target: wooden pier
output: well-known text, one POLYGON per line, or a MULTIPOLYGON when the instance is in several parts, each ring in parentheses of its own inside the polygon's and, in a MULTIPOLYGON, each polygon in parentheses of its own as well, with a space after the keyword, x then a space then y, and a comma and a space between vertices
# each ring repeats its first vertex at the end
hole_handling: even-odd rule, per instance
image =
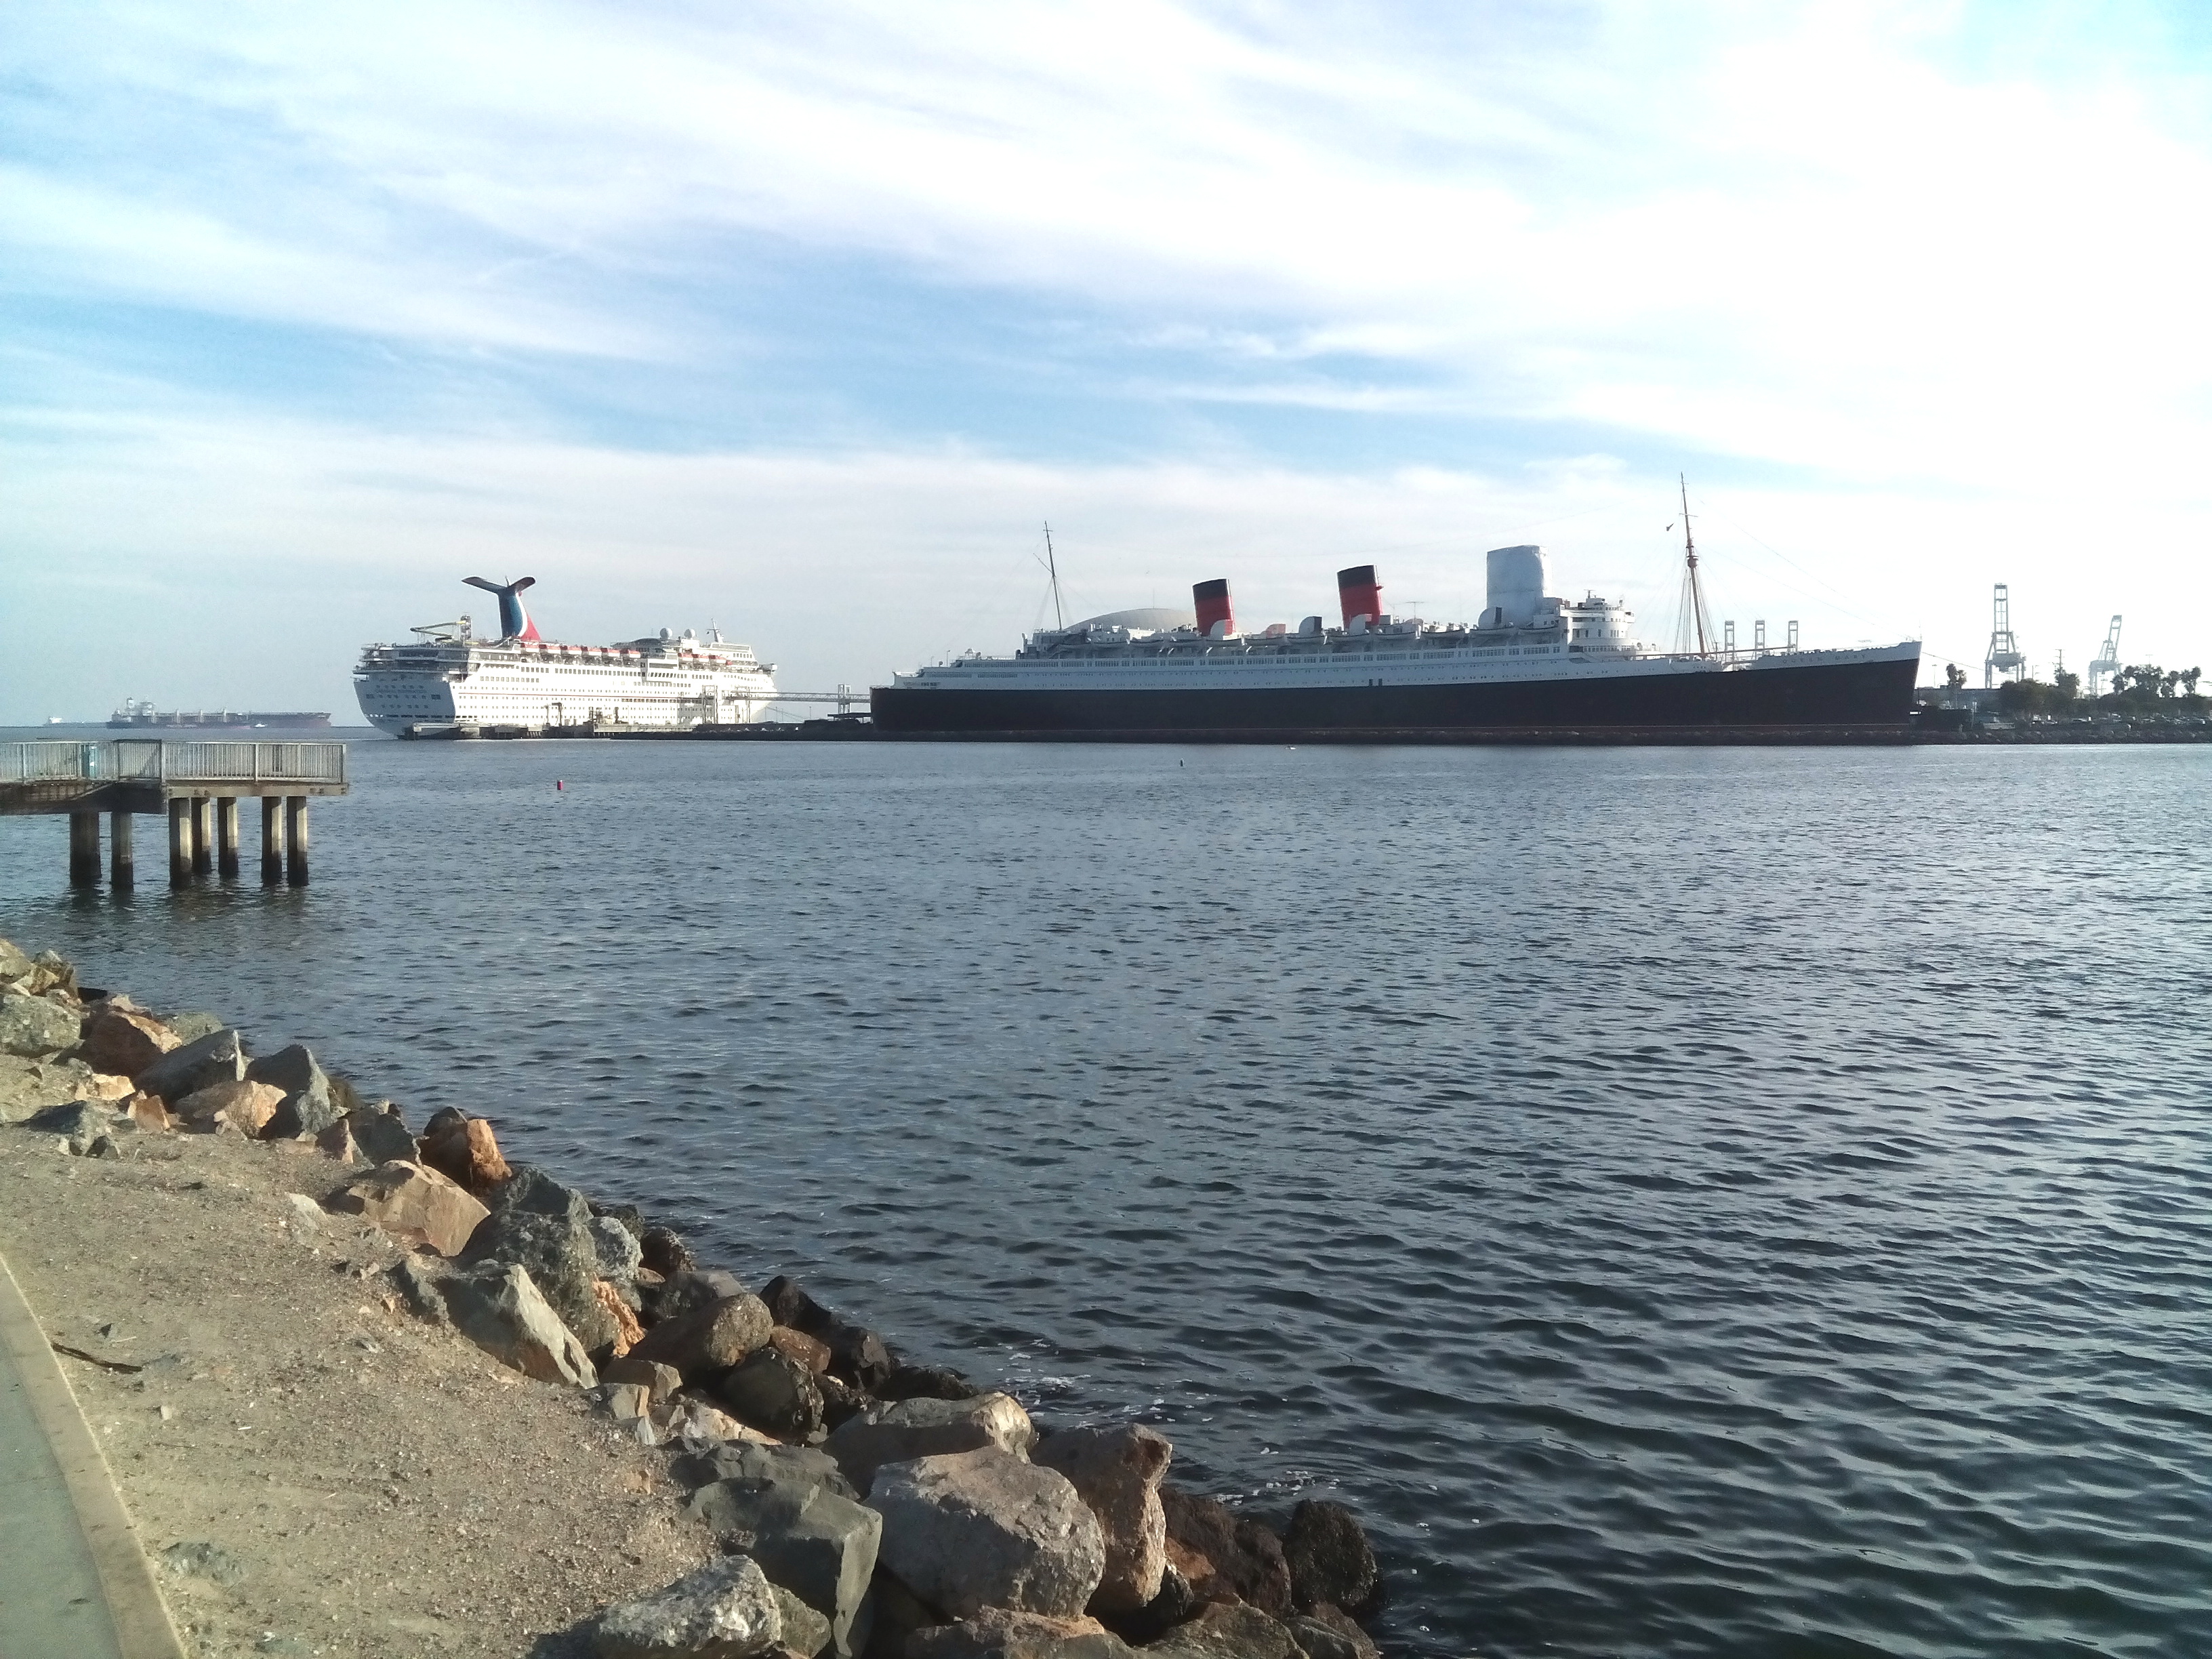
POLYGON ((309 800, 348 793, 347 745, 341 742, 240 741, 169 742, 129 738, 99 742, 30 742, 0 744, 0 815, 66 815, 70 821, 70 879, 75 888, 97 887, 102 877, 101 814, 109 817, 108 878, 117 891, 135 886, 134 817, 142 814, 167 818, 170 885, 183 889, 210 875, 236 878, 241 870, 240 802, 258 797, 261 808, 261 881, 267 885, 307 886, 309 879, 309 800))

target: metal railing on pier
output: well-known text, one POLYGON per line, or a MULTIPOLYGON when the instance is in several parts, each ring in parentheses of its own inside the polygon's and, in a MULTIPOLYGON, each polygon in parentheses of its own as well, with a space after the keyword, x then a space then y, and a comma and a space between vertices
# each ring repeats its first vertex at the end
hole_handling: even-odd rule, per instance
POLYGON ((231 786, 267 784, 277 793, 283 785, 343 786, 347 781, 347 744, 337 742, 262 741, 167 742, 155 739, 116 739, 102 742, 19 742, 0 744, 0 782, 85 781, 142 783, 185 790, 197 784, 231 786))

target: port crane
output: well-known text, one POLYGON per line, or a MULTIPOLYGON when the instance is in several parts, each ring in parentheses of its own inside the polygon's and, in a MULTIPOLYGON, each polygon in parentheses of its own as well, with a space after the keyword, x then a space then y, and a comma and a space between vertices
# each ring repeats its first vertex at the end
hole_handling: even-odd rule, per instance
POLYGON ((1993 596, 1993 629, 1985 661, 1984 689, 1995 688, 2001 674, 2021 672, 2026 659, 2019 648, 2008 620, 2008 585, 1995 584, 1993 596))
POLYGON ((2123 617, 2116 614, 2112 618, 2104 644, 2098 654, 2087 665, 2088 695, 2094 698, 2101 695, 2106 677, 2117 673, 2122 665, 2118 656, 2123 617))

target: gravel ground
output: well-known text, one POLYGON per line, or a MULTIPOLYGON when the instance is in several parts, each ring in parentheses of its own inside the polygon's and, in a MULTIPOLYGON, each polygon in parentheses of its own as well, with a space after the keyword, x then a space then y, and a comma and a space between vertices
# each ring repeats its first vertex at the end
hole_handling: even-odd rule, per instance
POLYGON ((323 1198, 347 1173, 309 1147, 204 1135, 135 1135, 119 1161, 66 1157, 54 1136, 0 1127, 0 1245, 52 1340, 139 1370, 62 1358, 191 1650, 197 1654, 534 1656, 538 1659, 587 1652, 575 1629, 605 1604, 665 1584, 712 1555, 711 1538, 682 1516, 663 1454, 637 1446, 575 1391, 532 1382, 392 1303, 380 1273, 401 1254, 385 1236, 288 1197, 323 1198))

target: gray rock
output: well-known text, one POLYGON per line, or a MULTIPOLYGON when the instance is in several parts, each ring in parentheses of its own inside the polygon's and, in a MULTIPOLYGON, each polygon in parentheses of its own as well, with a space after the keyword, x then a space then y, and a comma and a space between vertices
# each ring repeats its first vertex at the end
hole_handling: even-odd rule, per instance
POLYGON ((119 1133, 128 1133, 137 1127, 104 1103, 76 1101, 46 1108, 27 1119, 22 1126, 35 1132, 58 1135, 65 1140, 69 1152, 75 1156, 91 1156, 100 1141, 119 1133))
POLYGON ((701 1487, 686 1505, 688 1511, 715 1532, 726 1547, 733 1544, 758 1562, 773 1582, 790 1590, 829 1619, 831 1644, 840 1659, 852 1659, 857 1650, 856 1623, 877 1563, 884 1522, 874 1510, 808 1480, 773 1478, 762 1480, 729 1480, 701 1487))
POLYGON ((11 941, 0 937, 0 984, 11 983, 29 975, 34 967, 33 958, 11 941))
POLYGON ((1170 1442, 1156 1431, 1138 1424, 1112 1427, 1067 1430, 1042 1437, 1031 1449, 1032 1461, 1065 1474, 1101 1524, 1106 1544, 1106 1571, 1091 1606, 1102 1613, 1133 1613, 1146 1607, 1158 1595, 1165 1566, 1166 1520, 1158 1490, 1173 1454, 1170 1442))
POLYGON ((41 997, 22 995, 0 992, 0 1051, 33 1059, 56 1054, 77 1045, 81 1030, 81 1016, 77 1012, 41 997))
POLYGON ((1066 1478, 994 1446, 884 1466, 871 1489, 870 1504, 883 1516, 882 1560, 916 1595, 957 1619, 968 1619, 988 1606, 1068 1617, 1081 1613, 1102 1579, 1105 1563, 1104 1540, 1097 1522, 1066 1478))
POLYGON ((647 1299, 647 1310, 657 1322, 678 1319, 723 1301, 747 1295, 744 1285, 732 1274, 720 1269, 685 1269, 665 1278, 647 1299))
POLYGON ((617 1334, 617 1322, 593 1292, 599 1259, 591 1231, 589 1216, 579 1194, 574 1206, 558 1212, 527 1205, 500 1202, 511 1182, 492 1189, 489 1214, 471 1236, 462 1255, 465 1262, 498 1261, 526 1268, 537 1287, 588 1351, 597 1351, 613 1343, 617 1334))
POLYGON ((1307 1499, 1297 1504, 1282 1537, 1282 1551, 1291 1579, 1293 1604, 1304 1612, 1328 1603, 1351 1613, 1370 1611, 1381 1602, 1381 1579, 1376 1559, 1361 1526, 1351 1510, 1342 1504, 1325 1499, 1307 1499))
POLYGON ((188 1043, 227 1028, 228 1022, 215 1014, 202 1011, 195 1011, 178 1014, 168 1018, 163 1022, 182 1043, 188 1043))
POLYGON ((588 1231, 592 1218, 588 1200, 580 1192, 555 1180, 537 1165, 513 1164, 510 1178, 501 1182, 486 1199, 495 1217, 507 1212, 528 1212, 569 1218, 588 1231))
POLYGON ((675 1365, 689 1383, 703 1384, 740 1363, 748 1354, 764 1345, 772 1328, 766 1308, 752 1295, 744 1294, 720 1300, 696 1311, 656 1324, 631 1351, 640 1358, 675 1365))
POLYGON ((454 1326, 495 1358, 540 1380, 591 1389, 599 1378, 586 1350, 541 1296, 526 1269, 495 1261, 446 1276, 437 1287, 454 1326))
POLYGON ((1316 1608, 1316 1614, 1293 1613, 1284 1619, 1284 1625, 1309 1659, 1377 1659, 1378 1650, 1374 1642, 1347 1617, 1332 1608, 1334 1620, 1316 1608))
POLYGON ((592 1215, 589 1223, 589 1231, 593 1241, 599 1261, 599 1276, 618 1285, 625 1285, 633 1280, 643 1255, 636 1236, 613 1216, 592 1215))
POLYGON ((1192 1620, 1177 1626, 1140 1651, 1157 1659, 1308 1659, 1295 1637, 1285 1625, 1255 1607, 1243 1603, 1209 1604, 1192 1620))
MULTIPOLYGON (((327 1076, 306 1045, 293 1044, 274 1054, 251 1061, 246 1071, 247 1080, 271 1085, 284 1090, 286 1094, 263 1131, 264 1139, 287 1139, 317 1134, 346 1116, 327 1076)), ((412 1149, 397 1156, 413 1156, 412 1149)))
POLYGON ((811 1373, 802 1364, 769 1346, 756 1350, 712 1386, 717 1401, 740 1421, 785 1441, 803 1442, 816 1435, 823 1426, 824 1401, 811 1373))
POLYGON ((969 1451, 989 1446, 1024 1457, 1036 1440, 1035 1426, 1017 1401, 1001 1392, 963 1401, 913 1399, 869 1408, 842 1423, 829 1437, 823 1448, 837 1460, 858 1490, 866 1493, 876 1470, 882 1466, 929 1456, 969 1451))
MULTIPOLYGON (((786 1445, 765 1445, 747 1442, 728 1442, 678 1459, 672 1471, 684 1486, 695 1489, 723 1480, 749 1485, 795 1485, 817 1487, 857 1503, 859 1496, 834 1461, 818 1449, 786 1445)), ((631 1364, 627 1357, 611 1364, 606 1374, 611 1380, 636 1382, 643 1379, 627 1372, 617 1377, 615 1368, 631 1364)))
POLYGON ((659 1591, 608 1609, 600 1618, 593 1639, 600 1659, 747 1659, 776 1644, 781 1635, 781 1614, 775 1591, 756 1562, 735 1554, 714 1561, 659 1591))
POLYGON ((781 1585, 774 1586, 781 1617, 782 1648, 805 1659, 812 1659, 831 1644, 831 1626, 830 1620, 781 1585))
POLYGON ((161 1552, 160 1560, 163 1568, 174 1576, 200 1577, 225 1586, 237 1584, 245 1576, 245 1567, 234 1554, 210 1541, 181 1541, 161 1552))
MULTIPOLYGON (((682 1386, 682 1376, 672 1367, 652 1362, 641 1362, 627 1354, 611 1359, 600 1370, 603 1382, 611 1385, 629 1385, 646 1388, 651 1406, 659 1407, 673 1398, 682 1386)), ((723 1478, 718 1474, 708 1474, 706 1479, 723 1478)))
POLYGON ((173 1104, 216 1083, 244 1081, 247 1062, 240 1033, 231 1028, 224 1028, 182 1044, 138 1074, 134 1081, 138 1090, 156 1095, 173 1104))
POLYGON ((427 1258, 410 1254, 394 1264, 386 1275, 414 1314, 441 1326, 452 1323, 441 1286, 449 1272, 437 1257, 427 1258))
POLYGON ((916 1631, 907 1638, 903 1659, 1129 1659, 1134 1651, 1090 1617, 1064 1618, 991 1607, 965 1621, 916 1631))
POLYGON ((91 1069, 77 1060, 50 1059, 43 1060, 0 1053, 0 1124, 14 1123, 46 1107, 94 1097, 99 1087, 91 1069))
POLYGON ((415 1140, 397 1113, 366 1108, 349 1111, 344 1119, 351 1132, 355 1144, 371 1163, 380 1164, 392 1160, 415 1161, 417 1154, 415 1140))

